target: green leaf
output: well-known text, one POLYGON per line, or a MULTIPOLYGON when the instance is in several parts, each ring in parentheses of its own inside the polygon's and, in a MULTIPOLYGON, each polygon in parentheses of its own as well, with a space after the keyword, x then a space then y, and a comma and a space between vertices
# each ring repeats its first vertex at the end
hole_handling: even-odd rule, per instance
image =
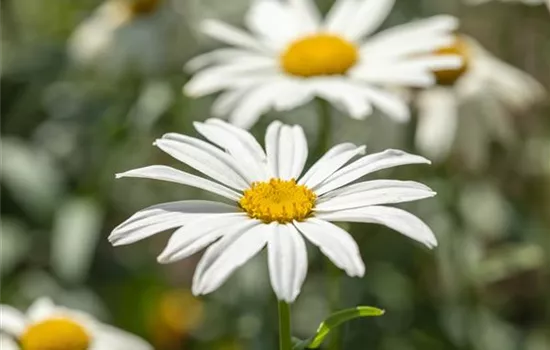
POLYGON ((383 315, 385 311, 374 307, 364 306, 359 306, 359 307, 342 310, 335 313, 330 316, 323 322, 319 326, 315 335, 311 338, 302 342, 296 342, 292 350, 314 349, 319 347, 331 330, 346 322, 360 317, 379 316, 383 315))

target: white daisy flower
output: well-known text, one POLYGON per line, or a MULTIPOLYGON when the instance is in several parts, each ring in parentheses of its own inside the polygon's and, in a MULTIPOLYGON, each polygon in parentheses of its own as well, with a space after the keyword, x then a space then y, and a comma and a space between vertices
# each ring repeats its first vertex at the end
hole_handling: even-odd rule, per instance
POLYGON ((465 160, 473 167, 478 167, 483 164, 488 156, 489 144, 493 139, 505 145, 512 143, 515 139, 512 112, 526 109, 538 100, 544 97, 544 88, 533 78, 516 68, 505 63, 488 52, 472 38, 460 34, 453 45, 439 51, 442 55, 452 53, 463 57, 464 63, 459 69, 436 71, 438 86, 418 92, 416 101, 418 112, 418 123, 416 135, 416 145, 420 152, 434 160, 442 160, 448 155, 455 144, 462 152, 465 160))
POLYGON ((25 314, 8 305, 0 305, 0 331, 5 334, 1 337, 2 350, 18 349, 29 350, 153 350, 151 346, 139 337, 100 322, 84 312, 55 305, 49 298, 40 298, 33 303, 25 314))
POLYGON ((226 198, 231 204, 202 200, 186 200, 156 205, 138 212, 113 230, 109 238, 114 245, 130 244, 165 230, 177 228, 157 260, 162 263, 170 263, 187 257, 209 246, 199 263, 194 274, 192 290, 195 295, 210 293, 219 287, 233 272, 267 245, 269 270, 272 287, 280 300, 291 302, 298 296, 307 271, 307 257, 304 237, 319 248, 336 266, 346 271, 349 276, 363 276, 365 269, 357 244, 347 232, 332 223, 342 221, 376 223, 385 225, 431 248, 437 244, 434 234, 419 218, 403 210, 382 205, 418 200, 436 195, 427 186, 413 181, 377 180, 352 183, 365 175, 379 170, 407 164, 429 164, 428 159, 396 150, 388 150, 351 160, 364 153, 365 147, 347 143, 334 146, 302 176, 308 153, 308 145, 301 126, 287 126, 276 120, 268 127, 265 138, 265 151, 250 133, 218 119, 210 119, 203 123, 195 123, 196 130, 211 143, 185 135, 170 133, 157 140, 155 145, 178 160, 194 168, 212 180, 184 172, 167 166, 155 165, 128 171, 116 176, 147 178, 173 182, 200 188, 226 198))
POLYGON ((280 111, 289 110, 306 103, 316 97, 325 99, 355 119, 363 119, 370 115, 374 106, 400 122, 409 119, 409 111, 405 102, 398 95, 382 88, 388 84, 411 87, 430 87, 435 81, 431 70, 457 67, 461 64, 459 56, 429 56, 434 50, 453 43, 451 32, 457 28, 459 22, 453 17, 444 15, 403 25, 371 35, 387 17, 396 0, 337 0, 324 20, 311 0, 255 0, 245 19, 248 32, 216 20, 205 20, 200 27, 205 34, 234 47, 218 49, 192 59, 185 68, 198 73, 183 87, 186 94, 196 97, 222 91, 214 104, 212 114, 217 117, 228 116, 231 123, 244 128, 252 126, 262 114, 272 108, 280 111))
POLYGON ((170 0, 105 0, 91 15, 79 25, 69 39, 68 46, 68 53, 73 62, 80 67, 90 67, 106 73, 113 74, 131 69, 135 69, 144 74, 154 72, 165 66, 170 43, 166 39, 174 21, 174 13, 170 7, 170 0))

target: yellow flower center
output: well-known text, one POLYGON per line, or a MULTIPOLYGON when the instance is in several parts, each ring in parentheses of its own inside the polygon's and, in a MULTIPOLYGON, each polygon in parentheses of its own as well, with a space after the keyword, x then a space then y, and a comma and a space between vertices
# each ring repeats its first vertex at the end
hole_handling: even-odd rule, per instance
POLYGON ((295 41, 289 45, 280 58, 283 70, 289 74, 303 77, 307 77, 327 75, 341 75, 346 73, 357 61, 359 56, 357 47, 352 43, 345 40, 336 35, 324 34, 315 34, 295 41))
POLYGON ((283 180, 274 178, 266 182, 256 182, 248 189, 244 191, 244 195, 239 202, 241 208, 245 210, 250 217, 261 220, 267 223, 275 221, 282 223, 287 223, 296 220, 300 221, 306 218, 310 214, 315 203, 316 197, 315 193, 304 185, 298 185, 294 179, 290 180, 283 180))
POLYGON ((126 0, 129 1, 128 7, 130 12, 134 15, 146 15, 151 13, 155 11, 159 6, 162 0, 126 0))
POLYGON ((30 326, 20 338, 20 342, 23 350, 87 350, 91 342, 91 338, 85 329, 80 325, 71 320, 64 318, 56 318, 43 321, 30 326))
POLYGON ((456 55, 461 57, 463 62, 461 66, 455 69, 439 70, 434 71, 437 81, 438 85, 449 86, 454 85, 467 71, 469 67, 470 63, 470 49, 466 41, 463 37, 457 36, 455 41, 453 45, 440 49, 435 53, 438 55, 456 55))

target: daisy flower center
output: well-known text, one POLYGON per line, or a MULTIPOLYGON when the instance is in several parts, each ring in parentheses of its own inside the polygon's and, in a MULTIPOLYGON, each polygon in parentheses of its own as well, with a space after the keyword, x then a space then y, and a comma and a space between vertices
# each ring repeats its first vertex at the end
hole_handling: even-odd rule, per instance
POLYGON ((160 4, 162 0, 129 0, 129 6, 128 4, 129 10, 130 12, 135 15, 144 15, 149 14, 153 12, 157 9, 160 4))
POLYGON ((27 329, 20 339, 22 350, 86 350, 90 347, 91 340, 90 336, 82 326, 71 320, 64 318, 55 318, 46 320, 35 324, 27 328, 27 329))
POLYGON ((357 61, 359 56, 357 47, 352 43, 341 38, 339 36, 327 34, 316 34, 302 38, 291 43, 283 53, 280 58, 283 70, 287 73, 296 76, 307 77, 327 75, 341 75, 346 73, 357 61))
POLYGON ((248 189, 244 191, 244 195, 239 202, 240 207, 246 211, 249 217, 261 220, 267 223, 275 221, 282 223, 287 223, 295 220, 300 221, 306 218, 310 214, 315 203, 316 197, 315 193, 304 185, 298 185, 294 179, 290 180, 283 180, 273 178, 267 182, 256 182, 248 189))
POLYGON ((455 84, 467 71, 469 67, 470 63, 470 50, 467 43, 464 39, 459 36, 457 36, 455 41, 453 45, 440 49, 435 53, 438 55, 456 55, 462 57, 462 65, 458 68, 454 69, 442 70, 438 70, 434 71, 437 81, 438 85, 450 86, 455 84))

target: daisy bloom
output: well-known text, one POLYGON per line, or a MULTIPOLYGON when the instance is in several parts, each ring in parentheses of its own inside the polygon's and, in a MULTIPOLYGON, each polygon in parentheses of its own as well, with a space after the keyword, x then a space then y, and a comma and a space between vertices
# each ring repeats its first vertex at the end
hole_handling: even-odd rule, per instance
POLYGON ((151 346, 139 337, 100 322, 84 312, 57 306, 48 298, 40 298, 31 305, 25 314, 8 305, 0 305, 0 329, 4 334, 1 339, 2 350, 20 349, 27 350, 153 350, 151 346))
POLYGON ((167 166, 155 165, 124 172, 116 177, 135 177, 162 180, 200 188, 214 193, 229 200, 230 204, 203 200, 186 200, 156 205, 138 212, 113 230, 109 239, 115 246, 129 244, 166 230, 177 228, 157 260, 162 263, 170 263, 187 257, 209 246, 197 266, 193 279, 192 292, 196 295, 209 293, 221 286, 233 272, 267 246, 270 278, 273 289, 280 300, 291 302, 298 296, 307 271, 306 239, 316 246, 338 267, 346 271, 349 276, 363 276, 365 269, 357 244, 346 231, 331 223, 341 221, 375 223, 385 225, 431 248, 437 245, 433 232, 417 217, 403 210, 382 205, 411 201, 434 196, 434 192, 424 185, 413 181, 376 180, 352 183, 365 175, 379 170, 407 164, 429 164, 428 159, 396 150, 389 150, 353 159, 363 154, 366 147, 347 143, 335 145, 303 175, 308 152, 307 142, 302 127, 285 125, 276 120, 267 127, 264 150, 250 133, 218 119, 210 119, 203 123, 195 123, 196 130, 210 142, 179 134, 169 133, 154 142, 160 149, 210 178, 193 175, 167 166))
POLYGON ((312 0, 255 0, 245 18, 246 31, 213 19, 202 22, 201 30, 207 35, 233 47, 215 50, 192 59, 186 66, 188 70, 198 72, 184 87, 185 94, 195 97, 221 92, 212 108, 213 115, 217 117, 228 116, 231 123, 249 129, 269 109, 285 111, 307 103, 315 97, 323 98, 355 119, 363 119, 371 114, 374 106, 399 121, 406 121, 409 117, 408 105, 398 95, 382 88, 387 84, 411 87, 430 87, 435 81, 432 70, 458 67, 461 63, 458 56, 437 56, 429 54, 439 48, 451 44, 453 40, 451 33, 459 24, 454 17, 443 15, 400 26, 371 35, 387 17, 396 0, 338 0, 323 20, 312 0))
POLYGON ((160 69, 165 65, 166 57, 170 47, 167 38, 174 22, 169 0, 105 0, 92 14, 79 25, 69 39, 68 46, 68 55, 78 67, 89 67, 111 74, 131 69, 136 69, 142 73, 150 73, 160 69))
POLYGON ((434 160, 442 160, 449 154, 454 144, 462 151, 465 160, 473 167, 479 167, 488 157, 489 143, 494 140, 506 145, 511 143, 515 140, 512 112, 524 110, 543 97, 545 93, 542 85, 525 73, 493 56, 471 37, 459 35, 452 46, 439 50, 440 54, 457 54, 463 58, 463 64, 459 69, 434 71, 437 77, 437 86, 419 92, 416 99, 418 111, 418 123, 416 135, 416 145, 420 152, 434 160))

